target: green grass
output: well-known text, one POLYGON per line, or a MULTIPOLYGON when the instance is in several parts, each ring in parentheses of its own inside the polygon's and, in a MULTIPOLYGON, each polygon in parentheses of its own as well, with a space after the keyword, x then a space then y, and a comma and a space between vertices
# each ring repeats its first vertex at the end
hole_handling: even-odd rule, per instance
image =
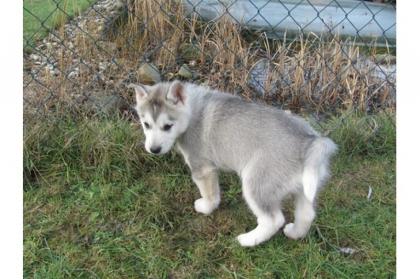
MULTIPOLYGON (((280 233, 265 244, 251 249, 242 248, 234 239, 237 235, 253 228, 256 221, 242 199, 239 180, 232 174, 222 174, 223 201, 219 209, 207 217, 193 212, 193 202, 199 195, 180 156, 173 153, 159 158, 146 154, 141 145, 142 135, 138 127, 116 117, 90 119, 62 117, 25 125, 24 160, 24 277, 29 278, 268 278, 395 278, 395 129, 393 117, 383 115, 367 116, 353 114, 344 118, 335 118, 323 124, 326 128, 340 126, 329 135, 339 144, 340 151, 333 161, 332 178, 320 196, 317 218, 308 236, 300 241, 289 240, 280 233), (357 251, 351 255, 344 255, 337 250, 341 247, 351 247, 357 251), (369 186, 373 189, 371 201, 366 198, 369 186)), ((291 219, 290 202, 285 209, 287 220, 291 219)))
POLYGON ((31 44, 37 40, 42 39, 47 33, 49 29, 53 29, 58 27, 65 23, 69 18, 79 14, 93 3, 93 0, 23 0, 23 27, 24 45, 31 44))

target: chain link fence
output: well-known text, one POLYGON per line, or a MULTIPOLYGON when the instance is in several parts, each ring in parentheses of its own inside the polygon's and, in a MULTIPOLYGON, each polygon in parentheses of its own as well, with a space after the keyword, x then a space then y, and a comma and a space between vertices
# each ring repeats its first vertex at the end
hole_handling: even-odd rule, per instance
POLYGON ((354 111, 371 113, 380 111, 394 112, 396 99, 395 18, 395 1, 375 1, 385 3, 345 0, 178 0, 101 0, 97 1, 49 0, 49 12, 41 17, 29 0, 24 0, 24 16, 33 31, 24 33, 24 104, 25 120, 67 107, 73 112, 93 115, 117 112, 131 117, 132 93, 126 86, 131 83, 152 84, 161 81, 180 79, 217 88, 250 100, 258 100, 296 112, 312 115, 319 119, 328 114, 348 114, 354 111), (78 11, 76 7, 81 1, 84 6, 78 11))

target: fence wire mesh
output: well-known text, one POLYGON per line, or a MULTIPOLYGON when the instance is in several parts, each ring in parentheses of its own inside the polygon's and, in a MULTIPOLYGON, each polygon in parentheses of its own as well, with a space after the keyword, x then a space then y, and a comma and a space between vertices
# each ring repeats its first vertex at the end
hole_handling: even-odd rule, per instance
POLYGON ((77 1, 49 0, 49 11, 38 12, 29 0, 24 0, 25 27, 31 32, 24 32, 24 109, 26 117, 46 115, 64 106, 78 113, 102 114, 117 111, 126 115, 131 115, 132 93, 126 86, 131 83, 153 84, 160 81, 180 79, 217 88, 250 100, 260 100, 295 112, 313 114, 318 119, 330 113, 345 115, 352 111, 373 112, 382 111, 391 112, 395 110, 396 79, 395 48, 395 1, 375 1, 387 3, 375 3, 366 1, 258 0, 122 0, 77 1))

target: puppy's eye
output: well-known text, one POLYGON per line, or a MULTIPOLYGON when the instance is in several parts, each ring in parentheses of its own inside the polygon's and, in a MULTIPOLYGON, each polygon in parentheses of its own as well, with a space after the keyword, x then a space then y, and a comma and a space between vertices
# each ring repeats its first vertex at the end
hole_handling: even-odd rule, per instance
POLYGON ((165 126, 164 124, 163 130, 165 131, 169 131, 173 125, 174 124, 166 124, 165 126))
POLYGON ((150 125, 146 122, 144 122, 144 125, 146 129, 149 129, 150 127, 150 125))

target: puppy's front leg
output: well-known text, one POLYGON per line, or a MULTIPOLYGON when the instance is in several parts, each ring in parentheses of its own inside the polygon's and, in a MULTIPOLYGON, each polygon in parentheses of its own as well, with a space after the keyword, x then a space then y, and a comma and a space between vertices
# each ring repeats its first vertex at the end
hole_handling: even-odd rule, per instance
POLYGON ((216 209, 220 203, 220 190, 218 180, 218 175, 216 170, 209 168, 203 168, 199 170, 192 172, 192 176, 193 180, 198 187, 202 198, 196 200, 194 204, 195 210, 200 213, 207 215, 216 209))

